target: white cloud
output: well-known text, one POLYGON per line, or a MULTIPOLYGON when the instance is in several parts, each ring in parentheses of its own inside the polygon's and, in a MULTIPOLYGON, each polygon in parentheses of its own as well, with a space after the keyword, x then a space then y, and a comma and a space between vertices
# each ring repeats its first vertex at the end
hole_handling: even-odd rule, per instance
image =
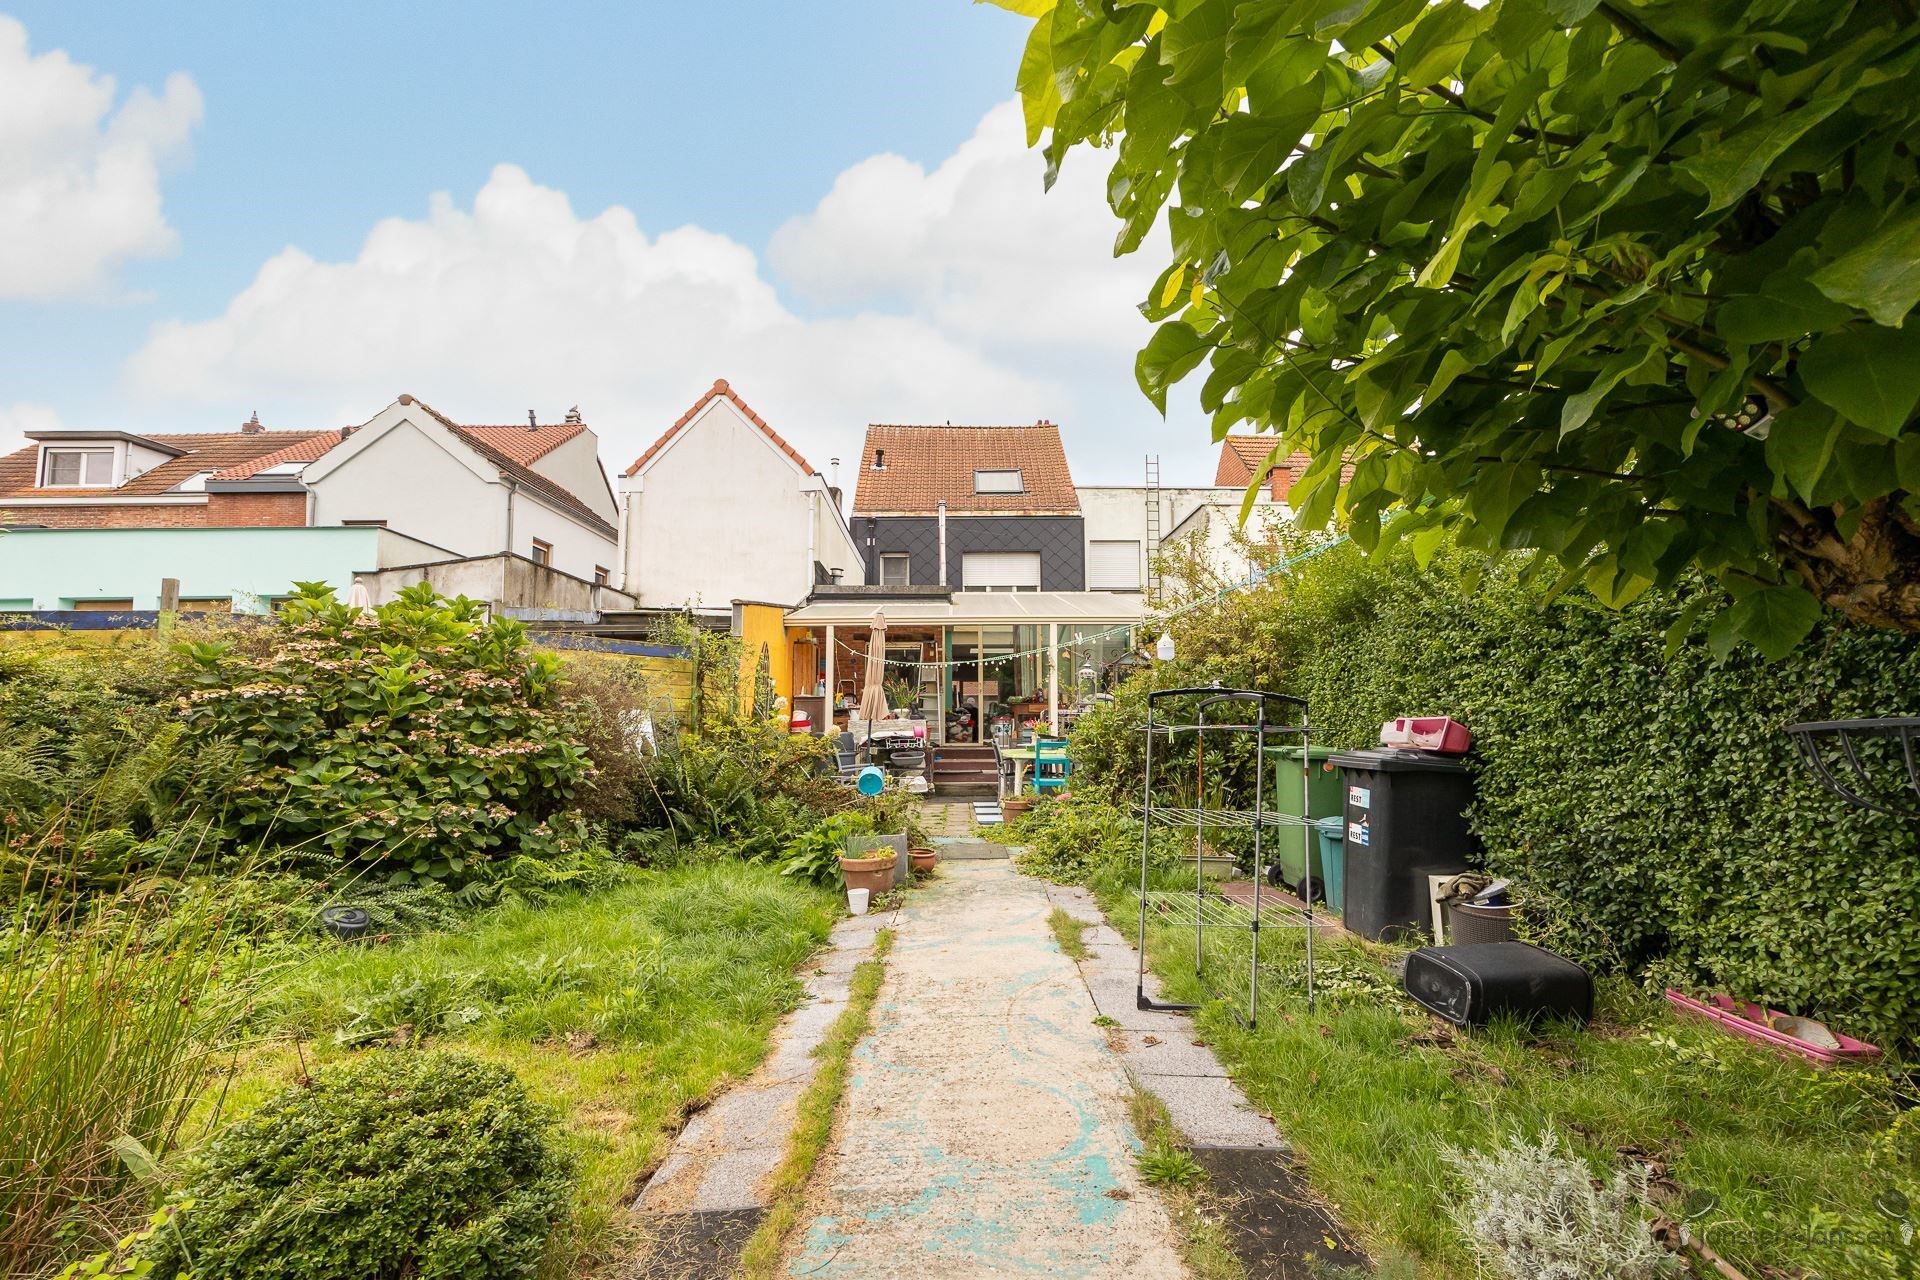
POLYGON ((161 168, 181 153, 202 115, 201 95, 191 78, 179 72, 169 77, 160 95, 136 87, 115 110, 116 82, 56 50, 35 56, 29 48, 26 28, 16 20, 0 15, 0 298, 45 299, 101 293, 122 260, 172 252, 177 240, 162 211, 161 168))
POLYGON ((1058 421, 1109 442, 1118 416, 1158 427, 1157 417, 1132 388, 1132 355, 1149 331, 1133 308, 1158 266, 1148 258, 1116 265, 1109 255, 1115 224, 1103 201, 1100 165, 1083 156, 1052 194, 1042 195, 1040 157, 1024 148, 1012 104, 990 111, 973 137, 931 173, 891 155, 872 158, 844 172, 815 210, 782 228, 772 242, 772 275, 746 245, 692 225, 649 236, 623 206, 583 218, 561 193, 510 164, 496 167, 468 210, 437 194, 423 218, 389 218, 375 225, 352 261, 323 262, 294 247, 275 255, 217 318, 159 324, 126 369, 132 389, 151 403, 229 411, 258 405, 273 426, 359 421, 405 390, 464 420, 517 419, 530 405, 554 416, 577 401, 602 435, 608 464, 622 467, 717 377, 724 377, 819 465, 834 452, 851 461, 866 421, 1058 421), (789 284, 802 309, 783 302, 778 284, 789 284))

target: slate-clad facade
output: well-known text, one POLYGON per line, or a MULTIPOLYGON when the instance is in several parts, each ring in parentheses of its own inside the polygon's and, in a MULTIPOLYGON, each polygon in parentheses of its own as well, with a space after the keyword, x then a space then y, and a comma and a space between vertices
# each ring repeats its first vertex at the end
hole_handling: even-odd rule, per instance
POLYGON ((1042 591, 1085 591, 1085 523, 1080 515, 1028 515, 948 516, 947 521, 947 576, 944 585, 939 577, 939 517, 885 516, 856 517, 854 525, 867 565, 866 584, 877 585, 881 583, 882 555, 906 554, 909 558, 909 585, 963 588, 964 556, 970 552, 1026 552, 1039 554, 1042 591))

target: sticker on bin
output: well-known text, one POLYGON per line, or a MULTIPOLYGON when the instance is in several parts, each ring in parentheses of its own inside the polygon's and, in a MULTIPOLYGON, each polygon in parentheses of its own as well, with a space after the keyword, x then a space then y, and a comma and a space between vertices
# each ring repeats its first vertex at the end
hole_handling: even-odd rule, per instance
POLYGON ((1348 839, 1357 846, 1370 846, 1370 828, 1367 820, 1363 819, 1361 821, 1350 823, 1348 827, 1348 839))
POLYGON ((1370 788, 1361 786, 1349 786, 1348 791, 1348 802, 1351 807, 1364 810, 1370 809, 1370 788))

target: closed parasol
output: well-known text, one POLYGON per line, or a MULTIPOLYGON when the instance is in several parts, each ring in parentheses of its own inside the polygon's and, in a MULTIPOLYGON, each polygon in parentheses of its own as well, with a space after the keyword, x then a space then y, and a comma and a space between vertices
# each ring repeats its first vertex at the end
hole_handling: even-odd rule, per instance
POLYGON ((884 645, 886 633, 886 620, 883 612, 875 611, 864 670, 864 683, 859 704, 859 716, 870 723, 887 718, 888 712, 884 682, 884 645))

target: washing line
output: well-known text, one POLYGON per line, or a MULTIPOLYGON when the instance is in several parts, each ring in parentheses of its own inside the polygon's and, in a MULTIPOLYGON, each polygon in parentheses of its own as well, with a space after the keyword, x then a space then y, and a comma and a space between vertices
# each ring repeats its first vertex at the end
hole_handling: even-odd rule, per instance
MULTIPOLYGON (((1307 560, 1350 542, 1348 535, 1342 534, 1326 542, 1308 549, 1250 577, 1246 582, 1231 584, 1209 595, 1197 598, 1175 610, 1133 623, 1117 624, 1089 635, 1083 633, 1075 640, 1063 643, 1062 647, 1081 646, 1107 638, 1124 635, 1156 620, 1159 626, 1202 608, 1210 607, 1238 592, 1264 585, 1272 578, 1307 560)), ((974 669, 979 659, 935 660, 882 658, 883 666, 914 669, 930 667, 974 669)), ((994 655, 989 661, 996 663, 1027 657, 1043 657, 1049 654, 1050 646, 994 655)), ((836 646, 852 657, 866 662, 868 652, 836 636, 836 646)), ((995 623, 999 626, 1039 624, 995 623)), ((910 628, 924 623, 901 623, 910 628)))

